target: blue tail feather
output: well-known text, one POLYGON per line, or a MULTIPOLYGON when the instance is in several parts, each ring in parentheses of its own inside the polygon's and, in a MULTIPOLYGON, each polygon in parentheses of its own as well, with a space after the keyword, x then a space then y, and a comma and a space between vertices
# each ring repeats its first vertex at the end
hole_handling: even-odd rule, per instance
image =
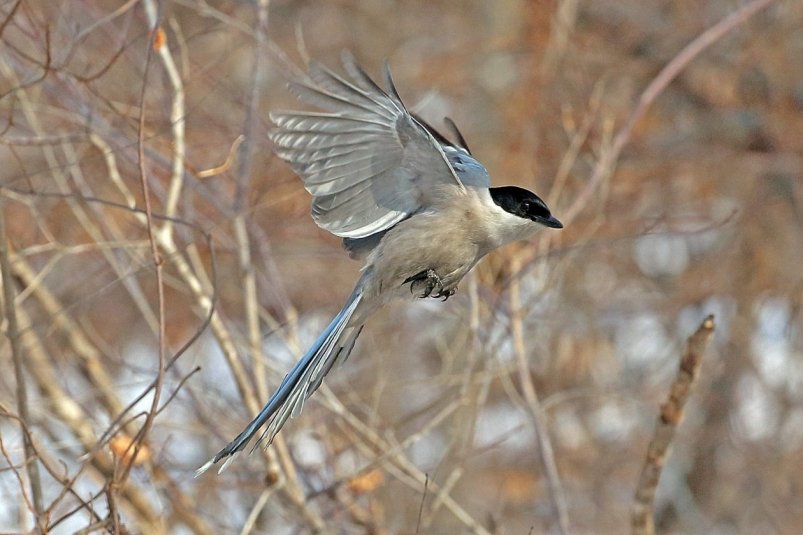
POLYGON ((287 420, 298 415, 303 408, 304 401, 315 392, 335 363, 344 361, 352 350, 357 337, 362 329, 362 325, 349 326, 349 322, 361 300, 362 294, 358 286, 345 305, 314 343, 285 377, 279 387, 259 413, 238 436, 221 450, 208 462, 196 471, 196 477, 221 460, 228 458, 219 471, 224 470, 235 454, 244 449, 246 445, 263 425, 268 425, 253 446, 251 451, 264 441, 269 445, 287 420))

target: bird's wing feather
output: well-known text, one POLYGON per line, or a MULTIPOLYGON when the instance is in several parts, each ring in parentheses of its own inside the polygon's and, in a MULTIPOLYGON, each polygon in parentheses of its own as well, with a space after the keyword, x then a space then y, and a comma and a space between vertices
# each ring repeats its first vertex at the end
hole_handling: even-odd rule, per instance
POLYGON ((290 164, 303 180, 305 188, 313 195, 313 218, 320 227, 344 238, 364 238, 383 231, 428 206, 427 192, 437 184, 463 186, 441 145, 425 127, 408 112, 394 87, 389 69, 385 68, 386 90, 381 89, 356 63, 350 55, 343 58, 344 69, 351 79, 341 76, 314 62, 309 63, 306 76, 293 79, 289 84, 291 91, 302 101, 321 108, 327 112, 304 112, 292 111, 272 113, 271 118, 276 127, 271 133, 276 154, 290 164))

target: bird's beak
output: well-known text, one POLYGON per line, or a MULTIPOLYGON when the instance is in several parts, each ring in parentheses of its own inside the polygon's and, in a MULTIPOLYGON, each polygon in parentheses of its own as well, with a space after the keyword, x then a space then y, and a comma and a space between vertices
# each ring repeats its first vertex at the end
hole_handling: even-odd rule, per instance
POLYGON ((556 218, 553 216, 551 214, 549 218, 538 218, 538 222, 548 227, 559 229, 563 228, 563 224, 556 218))

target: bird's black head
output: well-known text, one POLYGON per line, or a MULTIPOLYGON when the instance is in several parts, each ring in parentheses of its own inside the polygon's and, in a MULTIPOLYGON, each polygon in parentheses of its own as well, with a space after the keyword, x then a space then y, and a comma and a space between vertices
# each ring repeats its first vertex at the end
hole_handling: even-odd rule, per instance
POLYGON ((495 203, 506 211, 512 214, 541 224, 553 228, 563 228, 563 224, 553 216, 543 200, 534 193, 522 188, 515 186, 498 187, 490 188, 490 194, 495 203))

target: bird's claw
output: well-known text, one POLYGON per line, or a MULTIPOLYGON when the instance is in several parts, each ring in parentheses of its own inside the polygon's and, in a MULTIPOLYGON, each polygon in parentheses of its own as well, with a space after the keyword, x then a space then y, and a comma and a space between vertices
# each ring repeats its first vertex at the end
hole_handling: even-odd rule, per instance
POLYGON ((442 298, 442 301, 446 301, 450 297, 456 293, 457 289, 456 288, 452 288, 447 290, 442 289, 436 294, 432 295, 432 297, 437 298, 442 298))
MULTIPOLYGON (((436 272, 432 269, 428 269, 425 273, 425 277, 423 280, 425 283, 425 287, 424 291, 421 296, 421 298, 431 297, 433 291, 437 288, 439 295, 443 290, 443 284, 440 278, 436 272)), ((411 286, 412 289, 412 283, 411 286)))
POLYGON ((456 289, 445 289, 443 282, 438 274, 433 269, 428 269, 406 279, 403 284, 410 283, 410 289, 411 293, 415 292, 417 283, 424 283, 424 290, 420 297, 421 298, 433 297, 434 298, 441 298, 445 301, 455 293, 456 289), (436 293, 433 292, 437 289, 436 293))

